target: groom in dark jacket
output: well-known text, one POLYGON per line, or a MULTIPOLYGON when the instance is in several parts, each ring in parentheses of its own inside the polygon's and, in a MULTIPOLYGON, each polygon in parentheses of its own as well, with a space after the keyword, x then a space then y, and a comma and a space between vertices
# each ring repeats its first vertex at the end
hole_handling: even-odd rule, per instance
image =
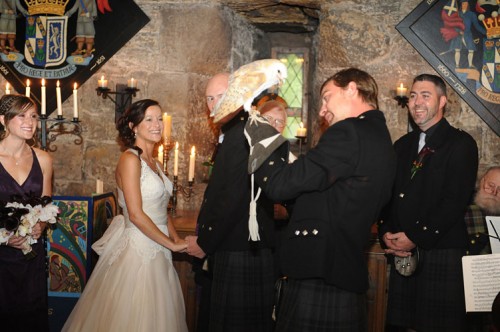
MULTIPOLYGON (((295 200, 294 208, 279 251, 279 265, 287 278, 277 322, 276 331, 320 331, 332 330, 367 331, 366 303, 365 294, 368 288, 368 274, 364 250, 369 243, 371 226, 376 222, 381 209, 389 199, 395 173, 396 159, 383 113, 378 110, 378 90, 375 80, 365 72, 353 67, 339 72, 327 80, 321 88, 322 105, 319 115, 330 124, 316 146, 292 164, 287 164, 287 144, 282 145, 270 156, 255 173, 255 181, 271 199, 278 201, 295 200)), ((250 119, 246 129, 251 138, 258 138, 267 124, 250 119)), ((258 150, 259 139, 253 139, 252 150, 258 150)), ((250 162, 253 167, 257 162, 251 157, 250 162)))
POLYGON ((478 164, 478 152, 475 140, 468 134, 451 126, 443 116, 447 100, 445 83, 439 76, 423 74, 415 78, 410 92, 409 105, 410 113, 418 129, 403 136, 394 145, 398 158, 398 165, 392 201, 387 216, 380 222, 379 233, 392 263, 390 277, 387 324, 392 326, 391 331, 405 331, 409 328, 418 331, 451 331, 456 332, 465 330, 465 309, 461 259, 466 251, 468 240, 464 215, 474 190, 478 164), (408 256, 419 257, 415 272, 408 276, 400 275, 395 268, 408 256))

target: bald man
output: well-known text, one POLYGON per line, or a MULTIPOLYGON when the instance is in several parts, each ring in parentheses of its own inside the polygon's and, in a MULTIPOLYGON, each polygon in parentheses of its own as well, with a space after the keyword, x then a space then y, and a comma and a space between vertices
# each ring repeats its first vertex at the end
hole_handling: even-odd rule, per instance
POLYGON ((228 87, 229 75, 228 73, 218 73, 209 80, 207 84, 205 93, 207 105, 210 112, 212 111, 214 107, 221 98, 228 87))
MULTIPOLYGON (((274 287, 274 260, 273 256, 274 238, 273 203, 261 194, 257 206, 257 218, 259 226, 260 241, 249 241, 249 207, 251 199, 251 182, 247 170, 249 147, 244 134, 244 128, 249 114, 242 110, 236 110, 219 122, 223 138, 214 161, 214 167, 205 192, 198 219, 198 235, 185 237, 188 242, 187 253, 199 259, 208 258, 208 275, 212 275, 211 297, 210 301, 208 331, 269 332, 273 330, 272 314, 274 287)), ((208 83, 206 90, 207 106, 211 110, 222 97, 228 85, 229 74, 224 73, 215 75, 208 83)), ((207 322, 199 322, 198 331, 207 331, 207 322)), ((206 301, 203 297, 207 293, 203 292, 201 301, 206 301)), ((208 310, 205 306, 202 310, 208 310)))

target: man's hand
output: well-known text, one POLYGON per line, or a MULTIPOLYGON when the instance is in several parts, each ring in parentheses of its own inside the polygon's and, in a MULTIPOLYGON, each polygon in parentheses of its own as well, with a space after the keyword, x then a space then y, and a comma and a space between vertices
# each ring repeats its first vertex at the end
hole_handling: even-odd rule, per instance
POLYGON ((388 232, 383 235, 383 240, 388 249, 383 250, 388 254, 392 254, 401 257, 406 257, 411 256, 411 252, 409 252, 417 246, 408 238, 404 232, 400 232, 394 233, 388 232))
POLYGON ((206 256, 205 252, 201 249, 197 243, 197 236, 188 236, 184 239, 187 241, 187 248, 186 252, 190 255, 201 259, 205 257, 206 256))

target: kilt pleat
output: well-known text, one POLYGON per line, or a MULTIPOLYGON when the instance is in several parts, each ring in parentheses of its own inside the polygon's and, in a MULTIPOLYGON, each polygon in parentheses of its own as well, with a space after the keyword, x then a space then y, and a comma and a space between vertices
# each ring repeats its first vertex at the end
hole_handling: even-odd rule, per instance
POLYGON ((284 288, 282 300, 275 332, 309 332, 344 331, 363 332, 367 330, 367 303, 365 294, 359 294, 343 290, 331 285, 326 284, 323 280, 318 279, 298 280, 289 278, 284 288))
POLYGON ((214 260, 213 271, 212 296, 210 318, 210 332, 216 332, 263 332, 272 331, 274 324, 272 318, 274 287, 274 263, 272 251, 268 248, 252 251, 230 252, 226 251, 216 252, 214 260))
POLYGON ((434 331, 444 332, 448 331, 459 332, 465 330, 465 305, 461 257, 465 254, 463 249, 443 249, 425 250, 419 249, 421 257, 417 271, 413 276, 405 277, 398 274, 393 265, 391 265, 387 314, 387 324, 411 328, 421 332, 430 332, 434 331))

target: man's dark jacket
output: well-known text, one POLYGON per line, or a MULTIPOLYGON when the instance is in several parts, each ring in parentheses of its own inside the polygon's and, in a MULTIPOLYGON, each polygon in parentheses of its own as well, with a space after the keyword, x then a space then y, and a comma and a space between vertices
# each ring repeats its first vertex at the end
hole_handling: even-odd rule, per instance
POLYGON ((395 173, 396 159, 383 113, 377 110, 370 110, 355 118, 348 118, 333 125, 326 130, 315 147, 292 164, 286 165, 286 155, 281 156, 277 153, 286 149, 281 149, 271 156, 256 173, 256 180, 271 199, 282 201, 296 199, 293 212, 279 251, 279 263, 284 274, 289 277, 299 279, 308 279, 319 278, 330 284, 349 291, 361 293, 368 289, 368 274, 366 262, 365 250, 369 242, 372 225, 376 222, 380 211, 389 199, 395 173))
POLYGON ((405 232, 409 239, 419 247, 427 250, 432 249, 466 248, 468 240, 464 218, 465 212, 474 190, 478 164, 478 152, 476 142, 469 134, 453 127, 443 118, 438 124, 431 136, 426 139, 426 147, 432 150, 422 161, 422 166, 411 179, 411 168, 417 157, 419 131, 410 132, 399 139, 394 145, 398 158, 398 166, 392 200, 386 217, 381 220, 379 227, 379 237, 388 232, 405 232))
POLYGON ((263 194, 258 201, 257 208, 257 217, 259 228, 260 241, 255 242, 249 241, 249 206, 251 198, 251 182, 247 169, 249 154, 249 146, 244 135, 244 127, 249 114, 242 111, 226 124, 221 127, 224 134, 224 139, 219 148, 214 164, 214 168, 204 195, 198 218, 198 244, 206 254, 211 255, 220 250, 225 251, 243 251, 261 248, 274 248, 274 241, 273 204, 263 194))

